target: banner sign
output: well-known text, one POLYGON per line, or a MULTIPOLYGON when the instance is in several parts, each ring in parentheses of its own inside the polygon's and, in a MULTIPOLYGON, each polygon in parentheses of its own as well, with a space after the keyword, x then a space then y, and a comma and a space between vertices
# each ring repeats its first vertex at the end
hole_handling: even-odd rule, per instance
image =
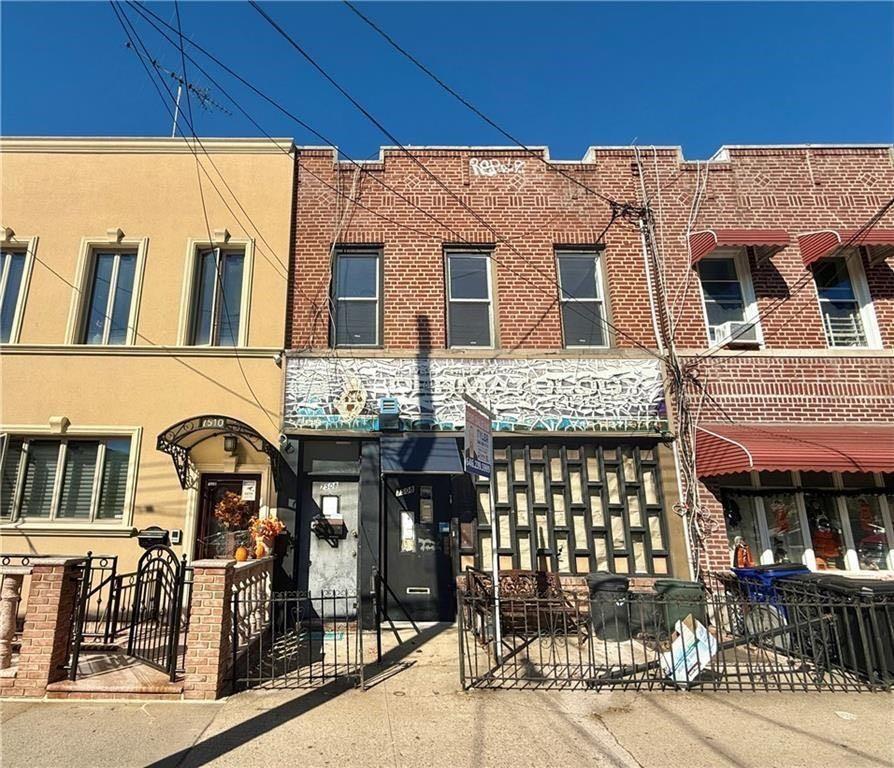
POLYGON ((493 462, 492 414, 469 397, 464 397, 465 403, 465 425, 464 458, 465 471, 470 474, 474 474, 484 478, 491 478, 493 462))

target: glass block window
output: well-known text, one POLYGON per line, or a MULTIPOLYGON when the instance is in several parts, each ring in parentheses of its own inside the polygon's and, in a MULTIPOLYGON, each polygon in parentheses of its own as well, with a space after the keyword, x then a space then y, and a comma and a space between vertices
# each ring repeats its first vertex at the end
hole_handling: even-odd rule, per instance
MULTIPOLYGON (((581 575, 598 570, 631 574, 662 575, 670 572, 668 542, 655 446, 621 445, 605 447, 593 442, 558 443, 508 440, 496 442, 496 446, 506 451, 494 462, 498 491, 495 501, 499 558, 518 569, 540 569, 581 575)), ((479 511, 475 537, 467 537, 463 543, 464 556, 474 556, 477 568, 490 568, 490 541, 494 532, 487 512, 488 482, 479 480, 475 488, 479 511)))

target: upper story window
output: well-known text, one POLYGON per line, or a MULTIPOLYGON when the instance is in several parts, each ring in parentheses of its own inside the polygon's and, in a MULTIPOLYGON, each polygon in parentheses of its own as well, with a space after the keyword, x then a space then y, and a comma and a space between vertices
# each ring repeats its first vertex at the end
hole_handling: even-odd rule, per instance
POLYGON ((709 343, 714 344, 728 343, 759 344, 761 340, 757 309, 746 254, 742 251, 717 251, 698 262, 698 268, 709 343))
POLYGON ((335 254, 332 296, 333 302, 331 332, 334 346, 361 347, 375 347, 381 345, 380 274, 380 255, 377 251, 341 250, 335 254))
POLYGON ((600 256, 598 252, 558 251, 557 258, 564 343, 566 347, 598 347, 607 346, 605 301, 600 268, 600 256))
POLYGON ((828 347, 857 347, 878 346, 877 330, 858 251, 853 251, 849 254, 821 259, 812 266, 814 274, 824 331, 828 347))
POLYGON ((245 253, 243 249, 215 248, 198 252, 196 260, 196 271, 193 284, 191 344, 209 346, 235 346, 240 343, 242 327, 243 289, 243 279, 245 263, 245 253))
POLYGON ((16 340, 21 310, 24 300, 24 287, 27 256, 27 250, 9 249, 4 248, 0 253, 0 343, 8 343, 16 340))
POLYGON ((90 296, 86 312, 82 342, 88 344, 109 344, 118 345, 128 343, 128 330, 132 327, 131 316, 134 306, 133 297, 137 257, 136 252, 96 252, 93 258, 93 273, 90 289, 90 296))
POLYGON ((448 347, 492 347, 494 343, 491 272, 489 255, 481 252, 447 252, 448 347))
POLYGON ((116 437, 96 439, 67 438, 57 439, 4 435, 0 447, 0 519, 7 520, 76 522, 96 522, 120 520, 124 518, 132 441, 130 437, 116 437))

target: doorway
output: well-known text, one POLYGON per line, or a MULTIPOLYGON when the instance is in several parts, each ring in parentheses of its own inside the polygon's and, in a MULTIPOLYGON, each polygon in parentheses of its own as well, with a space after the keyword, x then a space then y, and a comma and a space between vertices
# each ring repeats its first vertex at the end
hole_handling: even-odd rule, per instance
POLYGON ((385 576, 388 589, 385 596, 386 616, 393 621, 452 621, 455 617, 455 582, 453 574, 451 524, 453 513, 451 477, 443 475, 406 474, 385 476, 385 576))
POLYGON ((261 476, 257 474, 203 474, 201 479, 199 512, 194 550, 194 559, 230 558, 237 545, 235 541, 237 533, 226 528, 215 516, 215 510, 219 502, 229 493, 235 494, 245 505, 245 519, 258 516, 261 485, 261 476))

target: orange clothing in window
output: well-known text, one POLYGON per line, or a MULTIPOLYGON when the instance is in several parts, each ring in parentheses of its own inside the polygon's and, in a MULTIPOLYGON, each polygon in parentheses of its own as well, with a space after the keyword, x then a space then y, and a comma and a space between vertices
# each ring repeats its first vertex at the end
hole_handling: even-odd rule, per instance
POLYGON ((816 530, 812 536, 813 547, 815 555, 818 559, 829 560, 834 560, 840 556, 841 552, 841 544, 839 534, 830 528, 829 530, 816 530))

